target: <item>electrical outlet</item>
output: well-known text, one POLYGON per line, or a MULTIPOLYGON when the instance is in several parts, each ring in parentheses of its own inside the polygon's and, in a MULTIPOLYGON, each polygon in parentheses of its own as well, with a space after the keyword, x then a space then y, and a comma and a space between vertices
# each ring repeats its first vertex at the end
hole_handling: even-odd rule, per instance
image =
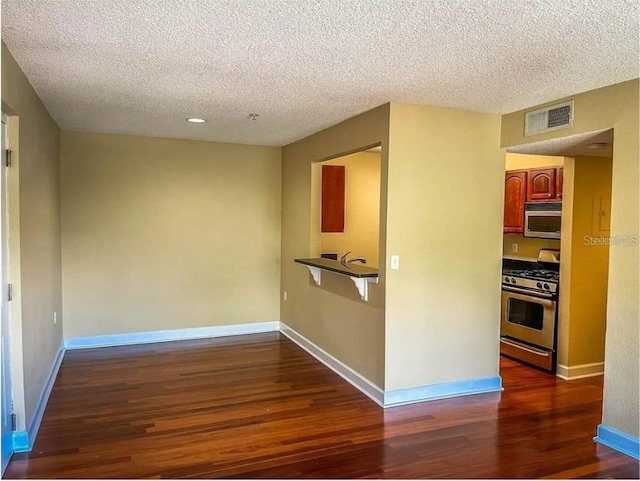
POLYGON ((283 300, 286 301, 287 301, 287 297, 288 295, 287 291, 283 291, 283 300))
POLYGON ((392 270, 396 270, 399 269, 399 255, 392 255, 391 258, 391 268, 392 270))
POLYGON ((54 324, 57 324, 57 311, 54 311, 53 316, 53 320, 54 324))
POLYGON ((513 253, 517 253, 518 251, 518 243, 513 243, 512 246, 512 251, 513 253))

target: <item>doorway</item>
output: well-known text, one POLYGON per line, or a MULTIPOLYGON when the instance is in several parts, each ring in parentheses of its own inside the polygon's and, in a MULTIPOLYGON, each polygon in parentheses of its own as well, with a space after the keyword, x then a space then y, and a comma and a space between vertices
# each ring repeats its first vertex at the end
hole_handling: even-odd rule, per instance
MULTIPOLYGON (((613 240, 609 235, 609 226, 611 203, 611 183, 613 159, 613 129, 518 146, 509 148, 507 155, 526 157, 555 156, 558 160, 555 172, 562 171, 559 200, 562 206, 561 237, 556 246, 560 251, 556 361, 556 375, 565 381, 591 377, 601 379, 604 373, 604 359, 608 280, 609 248, 613 240)), ((515 236, 504 234, 503 256, 529 255, 534 257, 536 249, 523 250, 521 245, 516 245, 515 236)), ((544 165, 538 172, 552 169, 544 165)), ((530 247, 531 239, 526 242, 526 248, 530 247)), ((549 241, 540 238, 537 243, 549 241)))

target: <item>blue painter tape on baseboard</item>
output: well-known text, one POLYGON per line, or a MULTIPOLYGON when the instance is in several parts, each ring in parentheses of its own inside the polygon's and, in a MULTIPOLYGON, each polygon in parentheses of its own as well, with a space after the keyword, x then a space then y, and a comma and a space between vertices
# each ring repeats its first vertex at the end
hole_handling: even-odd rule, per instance
POLYGON ((18 431, 13 433, 13 453, 29 452, 31 450, 31 446, 28 433, 25 431, 18 431))
POLYGON ((384 397, 384 407, 395 406, 419 402, 468 395, 502 391, 502 381, 500 376, 493 376, 489 377, 481 378, 423 386, 412 388, 385 392, 384 397))
POLYGON ((597 429, 597 436, 593 438, 595 441, 636 459, 636 460, 640 460, 640 446, 639 439, 631 436, 608 426, 603 424, 600 424, 597 429))
POLYGON ((279 321, 272 322, 266 322, 219 326, 183 329, 144 332, 71 338, 65 340, 65 348, 70 350, 77 349, 118 346, 149 343, 208 338, 279 331, 279 321))

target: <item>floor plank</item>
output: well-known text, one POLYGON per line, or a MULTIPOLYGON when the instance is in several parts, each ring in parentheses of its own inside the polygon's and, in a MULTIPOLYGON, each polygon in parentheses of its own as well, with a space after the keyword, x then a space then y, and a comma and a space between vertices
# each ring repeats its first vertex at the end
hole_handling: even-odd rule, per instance
POLYGON ((503 358, 500 367, 505 391, 397 407, 384 410, 279 333, 73 351, 66 352, 32 453, 14 455, 5 474, 7 478, 439 478, 639 478, 637 461, 591 441, 601 417, 602 378, 592 378, 568 382, 503 358))

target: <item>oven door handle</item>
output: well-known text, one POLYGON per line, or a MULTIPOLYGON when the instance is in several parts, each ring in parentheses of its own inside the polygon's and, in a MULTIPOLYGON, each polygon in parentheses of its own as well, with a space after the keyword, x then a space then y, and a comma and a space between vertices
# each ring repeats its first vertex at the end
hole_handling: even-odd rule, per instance
POLYGON ((542 356, 548 357, 552 354, 549 351, 530 347, 518 342, 512 341, 505 338, 501 338, 500 341, 511 346, 524 350, 537 355, 542 356))
POLYGON ((550 293, 540 292, 533 292, 529 290, 516 287, 509 286, 509 287, 503 285, 502 290, 508 292, 512 292, 527 295, 531 297, 535 297, 549 299, 553 299, 554 295, 550 293))

